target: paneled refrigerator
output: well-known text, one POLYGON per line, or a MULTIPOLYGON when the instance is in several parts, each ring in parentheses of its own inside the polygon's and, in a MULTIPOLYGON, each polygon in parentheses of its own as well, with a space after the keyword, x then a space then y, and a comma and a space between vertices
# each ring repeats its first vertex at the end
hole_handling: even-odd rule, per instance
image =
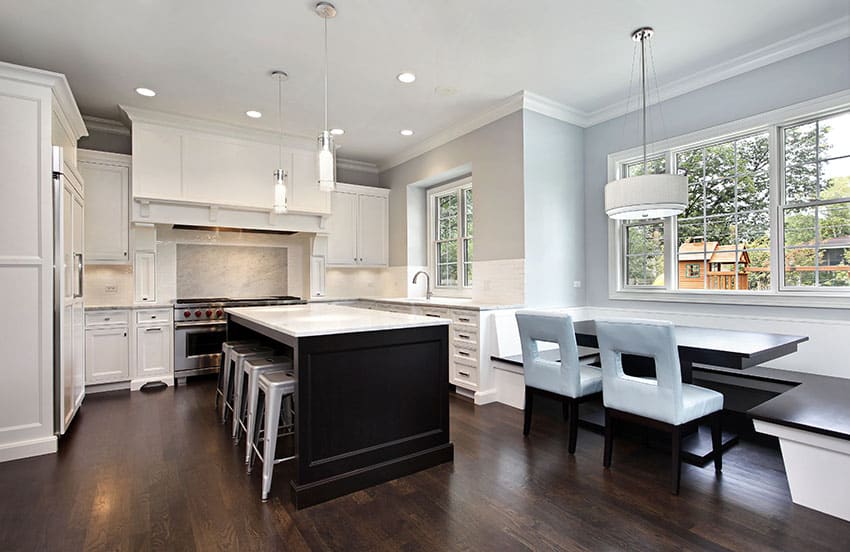
POLYGON ((84 209, 82 180, 76 170, 64 162, 62 147, 53 147, 54 278, 54 382, 55 434, 62 435, 67 431, 84 398, 85 351, 83 281, 83 269, 84 209))

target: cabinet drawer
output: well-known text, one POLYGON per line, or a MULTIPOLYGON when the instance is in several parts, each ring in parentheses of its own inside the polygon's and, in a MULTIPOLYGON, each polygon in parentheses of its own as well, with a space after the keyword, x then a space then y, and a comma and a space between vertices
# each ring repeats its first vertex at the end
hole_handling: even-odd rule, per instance
POLYGON ((454 322, 461 325, 478 327, 478 315, 475 311, 459 310, 451 310, 451 317, 454 322))
POLYGON ((442 318, 451 319, 451 317, 448 310, 446 309, 427 307, 421 307, 421 314, 425 316, 438 318, 442 318))
POLYGON ((136 311, 136 324, 154 324, 171 323, 172 309, 164 308, 166 309, 145 309, 136 311))
POLYGON ((101 311, 92 311, 86 312, 85 319, 85 323, 87 327, 93 326, 116 325, 128 325, 129 321, 129 311, 125 310, 105 310, 101 311))
POLYGON ((478 388, 478 367, 472 367, 460 364, 455 364, 453 371, 453 377, 455 385, 460 385, 464 387, 469 387, 478 388))
POLYGON ((464 364, 477 366, 478 362, 478 350, 461 347, 455 344, 452 354, 453 361, 464 364))
POLYGON ((452 329, 452 338, 455 340, 476 343, 478 342, 478 332, 476 327, 457 325, 453 324, 452 329))

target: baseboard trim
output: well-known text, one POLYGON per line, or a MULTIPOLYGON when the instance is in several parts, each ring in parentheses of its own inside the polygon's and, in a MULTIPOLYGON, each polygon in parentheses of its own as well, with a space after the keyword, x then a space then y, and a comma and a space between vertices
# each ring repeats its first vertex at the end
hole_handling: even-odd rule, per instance
POLYGON ((58 449, 58 438, 54 435, 42 438, 11 443, 7 443, 0 445, 0 462, 4 462, 9 461, 42 455, 56 453, 58 449))
POLYGON ((474 401, 476 405, 483 405, 494 402, 497 402, 498 398, 498 390, 494 388, 488 390, 475 392, 474 397, 474 401))

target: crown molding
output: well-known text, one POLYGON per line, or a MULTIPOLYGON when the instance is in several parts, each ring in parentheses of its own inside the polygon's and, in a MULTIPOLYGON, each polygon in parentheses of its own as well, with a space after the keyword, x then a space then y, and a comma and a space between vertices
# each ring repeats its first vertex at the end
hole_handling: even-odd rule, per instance
POLYGON ((376 164, 372 163, 337 157, 336 162, 337 169, 343 169, 372 174, 378 174, 379 170, 376 164))
MULTIPOLYGON (((713 66, 696 72, 659 87, 658 98, 650 98, 647 105, 653 105, 736 76, 835 42, 850 37, 850 16, 846 16, 823 25, 802 32, 749 53, 736 57, 713 66)), ((585 126, 592 126, 624 115, 637 109, 627 110, 628 100, 622 100, 613 104, 585 114, 586 122, 585 126)))
MULTIPOLYGON (((131 126, 137 124, 147 124, 221 135, 227 137, 275 144, 280 143, 281 139, 279 132, 248 127, 172 113, 158 111, 130 106, 119 105, 131 126)), ((315 149, 315 138, 290 134, 285 134, 283 140, 284 146, 300 149, 315 149)))
POLYGON ((587 113, 575 108, 529 91, 522 91, 522 108, 531 111, 568 123, 583 127, 589 126, 587 113))
POLYGON ((129 128, 121 121, 87 115, 83 115, 83 119, 86 125, 89 130, 103 133, 127 136, 131 135, 129 128))

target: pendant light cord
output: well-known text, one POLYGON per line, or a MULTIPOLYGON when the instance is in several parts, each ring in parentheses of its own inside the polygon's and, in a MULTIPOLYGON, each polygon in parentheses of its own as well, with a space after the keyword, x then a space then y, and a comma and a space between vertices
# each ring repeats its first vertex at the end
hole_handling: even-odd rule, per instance
POLYGON ((646 102, 646 75, 645 52, 645 46, 646 34, 643 33, 640 40, 641 44, 641 78, 642 100, 642 123, 643 145, 643 174, 647 175, 647 125, 646 102))
POLYGON ((323 17, 324 25, 324 125, 323 130, 327 131, 328 129, 328 76, 328 55, 327 22, 327 17, 323 17))
POLYGON ((283 116, 282 112, 283 108, 282 97, 282 85, 283 77, 280 75, 277 76, 278 82, 278 112, 279 134, 279 169, 283 167, 282 158, 283 133, 283 116))

